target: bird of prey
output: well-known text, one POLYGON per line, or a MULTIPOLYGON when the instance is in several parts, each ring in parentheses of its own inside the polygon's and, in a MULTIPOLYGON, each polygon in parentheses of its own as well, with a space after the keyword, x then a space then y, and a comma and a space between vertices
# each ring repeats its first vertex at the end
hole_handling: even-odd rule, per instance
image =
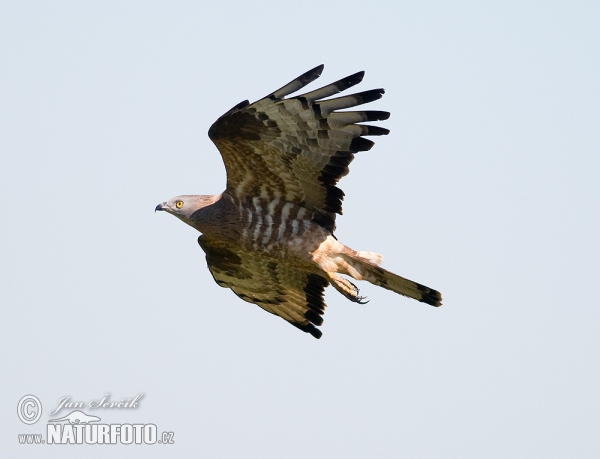
POLYGON ((287 97, 319 77, 324 67, 320 65, 256 102, 243 101, 221 116, 210 128, 208 134, 222 155, 227 175, 226 189, 220 195, 181 195, 159 204, 155 210, 168 212, 199 231, 198 243, 205 253, 208 267, 218 285, 229 288, 243 300, 257 305, 316 338, 320 338, 325 307, 324 290, 329 284, 349 300, 360 303, 365 302, 357 287, 342 275, 368 282, 433 306, 441 306, 441 293, 380 268, 382 256, 373 252, 353 250, 337 240, 334 234, 337 214, 341 214, 344 194, 335 184, 349 172, 348 166, 357 152, 369 150, 375 143, 363 137, 389 134, 387 129, 360 123, 388 119, 389 112, 366 110, 339 111, 382 98, 384 89, 375 89, 335 98, 330 97, 359 83, 365 75, 362 71, 320 88, 300 95, 287 97))

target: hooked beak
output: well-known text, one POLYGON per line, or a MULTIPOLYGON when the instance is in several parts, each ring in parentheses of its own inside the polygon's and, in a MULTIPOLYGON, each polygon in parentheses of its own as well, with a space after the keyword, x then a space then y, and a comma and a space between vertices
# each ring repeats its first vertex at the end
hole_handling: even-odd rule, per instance
POLYGON ((167 207, 165 202, 162 203, 157 205, 155 209, 155 213, 157 211, 165 211, 167 207))

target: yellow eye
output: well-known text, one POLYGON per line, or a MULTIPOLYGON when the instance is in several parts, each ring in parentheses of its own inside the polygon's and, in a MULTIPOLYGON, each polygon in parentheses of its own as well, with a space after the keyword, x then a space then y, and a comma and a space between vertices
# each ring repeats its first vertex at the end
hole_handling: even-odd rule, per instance
POLYGON ((182 207, 184 203, 182 203, 184 202, 180 200, 176 202, 176 206, 179 210, 182 207))

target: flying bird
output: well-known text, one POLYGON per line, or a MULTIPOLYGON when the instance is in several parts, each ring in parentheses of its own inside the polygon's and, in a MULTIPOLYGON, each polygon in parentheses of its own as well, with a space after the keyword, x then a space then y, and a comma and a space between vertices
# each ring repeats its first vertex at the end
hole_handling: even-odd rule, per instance
POLYGON ((319 77, 324 67, 320 65, 253 104, 243 101, 221 116, 210 128, 208 134, 222 155, 227 175, 226 189, 220 195, 181 195, 160 204, 154 210, 168 212, 199 231, 198 243, 205 253, 208 267, 218 285, 229 288, 240 298, 284 319, 301 330, 320 339, 325 308, 324 291, 329 284, 352 302, 364 303, 365 298, 359 295, 359 289, 342 275, 368 282, 432 306, 441 306, 441 294, 437 291, 399 276, 380 267, 382 255, 367 251, 356 251, 341 243, 334 235, 337 214, 342 214, 343 192, 335 184, 350 171, 348 167, 357 152, 369 150, 375 143, 362 136, 388 135, 388 129, 359 123, 388 119, 389 112, 367 110, 339 111, 381 99, 384 89, 375 89, 335 98, 328 98, 359 83, 365 75, 362 71, 302 95, 287 97, 319 77))

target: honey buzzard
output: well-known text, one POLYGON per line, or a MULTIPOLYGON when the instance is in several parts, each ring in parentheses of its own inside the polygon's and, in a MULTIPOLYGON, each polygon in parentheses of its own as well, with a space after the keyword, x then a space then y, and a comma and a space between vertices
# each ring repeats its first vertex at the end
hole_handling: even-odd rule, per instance
POLYGON ((218 285, 231 289, 239 297, 281 317, 303 331, 320 339, 325 307, 324 290, 329 284, 351 301, 362 303, 364 299, 355 285, 341 275, 363 280, 433 306, 441 306, 441 293, 394 274, 380 267, 382 256, 372 252, 352 250, 334 237, 336 214, 341 214, 344 194, 335 184, 349 172, 348 166, 357 152, 369 150, 375 144, 362 136, 387 135, 388 129, 359 123, 388 119, 390 113, 382 111, 340 111, 382 98, 384 89, 376 89, 336 98, 327 98, 358 84, 365 72, 359 72, 316 90, 298 96, 285 98, 321 76, 323 64, 305 73, 280 89, 252 104, 246 100, 233 107, 212 125, 208 134, 222 155, 227 174, 226 189, 219 195, 180 195, 158 205, 155 210, 166 211, 201 232, 198 242, 205 253, 208 267, 218 285))

